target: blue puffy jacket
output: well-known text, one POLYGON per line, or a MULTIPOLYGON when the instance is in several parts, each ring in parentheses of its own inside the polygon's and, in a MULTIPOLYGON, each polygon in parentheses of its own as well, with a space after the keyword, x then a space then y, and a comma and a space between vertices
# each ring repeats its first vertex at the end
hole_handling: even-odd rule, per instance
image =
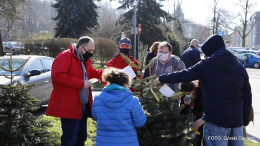
POLYGON ((96 146, 139 146, 139 144, 135 127, 142 127, 146 122, 147 117, 142 108, 138 98, 133 96, 132 92, 125 88, 116 84, 112 84, 106 86, 101 93, 95 96, 92 109, 92 113, 93 117, 97 122, 96 146))
POLYGON ((234 55, 228 51, 225 47, 224 41, 222 37, 218 35, 213 35, 202 45, 202 50, 207 57, 206 59, 201 61, 196 65, 182 71, 163 75, 159 77, 160 82, 165 83, 176 83, 195 80, 199 79, 201 82, 203 90, 203 116, 202 118, 206 121, 216 125, 222 127, 230 128, 239 127, 243 125, 247 126, 249 121, 249 117, 250 113, 252 100, 251 87, 250 87, 248 74, 242 64, 240 64, 234 55))

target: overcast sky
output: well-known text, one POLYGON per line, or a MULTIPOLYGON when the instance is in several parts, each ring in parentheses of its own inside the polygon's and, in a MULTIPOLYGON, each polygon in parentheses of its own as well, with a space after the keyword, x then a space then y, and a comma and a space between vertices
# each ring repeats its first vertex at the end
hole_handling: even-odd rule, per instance
MULTIPOLYGON (((190 19, 197 23, 199 23, 204 25, 208 24, 207 23, 208 18, 212 17, 211 7, 213 7, 213 0, 182 0, 182 7, 184 15, 186 19, 190 19)), ((238 0, 219 0, 218 6, 219 8, 223 8, 227 10, 231 11, 236 14, 241 11, 243 10, 238 7, 234 5, 240 1, 238 0)), ((166 1, 160 3, 164 5, 164 6, 162 9, 168 12, 172 13, 173 5, 173 1, 171 0, 166 1)), ((249 0, 249 2, 257 3, 255 4, 257 5, 253 7, 252 11, 253 13, 256 11, 260 11, 260 0, 249 0)), ((116 2, 111 2, 112 6, 116 8, 119 6, 120 6, 120 4, 116 2)), ((110 1, 108 0, 101 0, 104 1, 110 1)), ((233 20, 236 21, 238 23, 239 21, 237 20, 233 20)))

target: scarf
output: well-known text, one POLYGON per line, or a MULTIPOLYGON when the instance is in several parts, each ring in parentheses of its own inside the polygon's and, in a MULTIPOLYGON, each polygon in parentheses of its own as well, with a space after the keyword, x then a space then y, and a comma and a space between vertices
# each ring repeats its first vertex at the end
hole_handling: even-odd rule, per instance
POLYGON ((190 105, 191 109, 195 108, 194 107, 194 104, 196 92, 195 90, 193 93, 193 96, 189 98, 188 97, 187 98, 185 94, 185 97, 183 99, 185 105, 190 105))

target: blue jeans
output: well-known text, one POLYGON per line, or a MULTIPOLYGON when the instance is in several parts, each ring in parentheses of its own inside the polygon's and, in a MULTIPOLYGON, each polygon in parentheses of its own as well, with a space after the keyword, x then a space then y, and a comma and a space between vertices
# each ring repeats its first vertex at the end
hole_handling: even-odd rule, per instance
POLYGON ((244 146, 243 131, 243 126, 235 128, 228 128, 220 127, 211 123, 207 122, 205 122, 204 129, 204 139, 206 143, 207 146, 244 146))
POLYGON ((63 134, 61 137, 61 146, 82 146, 86 145, 84 144, 87 138, 87 119, 89 115, 89 108, 88 103, 85 108, 82 112, 82 119, 71 119, 61 118, 61 125, 63 133, 63 134))

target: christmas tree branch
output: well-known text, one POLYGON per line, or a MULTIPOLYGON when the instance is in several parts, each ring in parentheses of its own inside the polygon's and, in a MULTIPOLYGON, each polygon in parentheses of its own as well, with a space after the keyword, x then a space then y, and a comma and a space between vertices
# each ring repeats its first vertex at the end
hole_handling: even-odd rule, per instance
POLYGON ((29 57, 19 68, 14 70, 14 71, 18 71, 28 62, 31 57, 29 57))
POLYGON ((148 81, 155 78, 156 76, 156 74, 149 76, 145 78, 144 77, 144 81, 148 81))
POLYGON ((139 52, 140 50, 139 61, 140 70, 144 69, 143 68, 146 55, 146 50, 148 47, 146 44, 144 48, 142 42, 140 42, 140 45, 139 52))
POLYGON ((10 72, 11 71, 1 66, 0 67, 0 68, 4 70, 5 71, 6 71, 10 72))
POLYGON ((11 79, 11 77, 8 77, 5 73, 3 76, 9 79, 11 79))
POLYGON ((140 70, 140 67, 139 67, 125 55, 122 53, 121 54, 122 56, 127 63, 129 63, 130 66, 140 70))
POLYGON ((154 58, 150 61, 151 62, 147 64, 144 68, 145 69, 146 69, 153 65, 153 63, 154 65, 157 60, 158 62, 158 59, 162 54, 154 58))

